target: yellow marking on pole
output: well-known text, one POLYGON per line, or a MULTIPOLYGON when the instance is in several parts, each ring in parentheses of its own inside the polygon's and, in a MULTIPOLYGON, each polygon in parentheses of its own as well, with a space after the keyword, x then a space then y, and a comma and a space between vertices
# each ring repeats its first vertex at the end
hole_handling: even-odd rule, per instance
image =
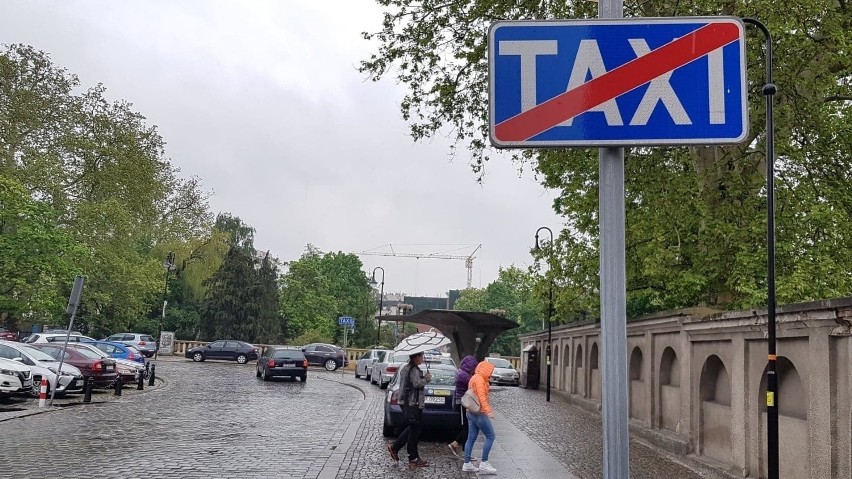
POLYGON ((768 360, 771 361, 776 361, 777 359, 777 355, 773 354, 769 354, 768 356, 768 360))
POLYGON ((771 391, 767 391, 766 395, 767 407, 774 407, 775 405, 775 393, 771 391))

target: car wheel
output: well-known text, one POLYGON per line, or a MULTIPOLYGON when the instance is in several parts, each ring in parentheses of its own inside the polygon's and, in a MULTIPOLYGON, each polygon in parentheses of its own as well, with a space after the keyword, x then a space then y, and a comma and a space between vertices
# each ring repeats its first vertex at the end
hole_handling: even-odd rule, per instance
POLYGON ((262 376, 264 381, 269 381, 270 379, 270 377, 268 373, 268 370, 264 369, 262 376))
POLYGON ((261 373, 260 369, 257 369, 256 367, 256 377, 260 378, 261 377, 261 373))
POLYGON ((325 361, 324 365, 325 369, 329 371, 333 371, 337 369, 337 364, 335 360, 333 359, 329 359, 325 361))
POLYGON ((379 385, 380 389, 387 389, 389 382, 381 382, 381 380, 379 385))
POLYGON ((307 374, 305 374, 301 376, 300 377, 301 382, 306 382, 307 378, 307 374))
MULTIPOLYGON (((31 391, 32 396, 37 398, 40 396, 41 378, 40 376, 33 376, 33 385, 31 391)), ((46 390, 49 398, 51 388, 49 380, 47 384, 47 388, 46 390)))
POLYGON ((356 379, 360 378, 361 376, 359 372, 357 365, 356 367, 355 373, 354 375, 356 379))
POLYGON ((204 361, 204 356, 202 353, 198 352, 195 352, 192 357, 193 361, 198 362, 204 361))
POLYGON ((372 379, 370 374, 366 374, 368 375, 365 375, 365 379, 372 383, 372 379))
POLYGON ((245 364, 247 361, 247 356, 243 354, 241 354, 236 357, 236 361, 240 364, 245 364))
POLYGON ((382 433, 384 437, 389 437, 394 436, 395 429, 393 425, 388 423, 387 418, 383 421, 383 426, 382 433))

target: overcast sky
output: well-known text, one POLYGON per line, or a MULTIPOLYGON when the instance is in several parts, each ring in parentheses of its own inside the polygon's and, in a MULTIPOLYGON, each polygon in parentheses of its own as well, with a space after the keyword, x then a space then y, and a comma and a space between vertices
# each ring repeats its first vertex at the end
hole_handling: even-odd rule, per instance
MULTIPOLYGON (((212 194, 211 205, 215 212, 229 211, 256 228, 256 246, 288 261, 299 257, 309 242, 324 251, 359 252, 392 243, 397 252, 469 254, 482 243, 474 261, 473 287, 483 287, 496 278, 499 266, 528 266, 536 229, 540 226, 560 227, 551 205, 555 193, 540 186, 529 172, 521 177, 507 158, 490 161, 483 185, 478 185, 463 149, 451 160, 448 141, 442 138, 415 145, 397 107, 405 90, 390 77, 376 84, 357 71, 357 64, 375 50, 359 33, 379 30, 382 10, 371 0, 237 1, 57 1, 5 0, 0 8, 0 43, 25 43, 50 53, 55 63, 78 75, 86 88, 103 82, 109 98, 127 100, 155 126, 167 142, 167 154, 186 176, 197 175, 212 194)), ((437 296, 466 285, 465 261, 362 256, 367 273, 378 265, 385 269, 385 291, 437 296)))

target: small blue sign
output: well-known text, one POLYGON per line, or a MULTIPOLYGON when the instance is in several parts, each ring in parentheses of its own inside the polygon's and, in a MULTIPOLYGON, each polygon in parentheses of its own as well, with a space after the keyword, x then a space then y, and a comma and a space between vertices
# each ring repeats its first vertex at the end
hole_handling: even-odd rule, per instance
POLYGON ((588 146, 683 145, 739 143, 747 139, 748 129, 744 26, 738 17, 679 17, 650 19, 528 21, 498 21, 489 30, 489 126, 491 143, 498 147, 525 148, 588 146))
POLYGON ((341 326, 353 326, 354 328, 355 320, 353 317, 348 316, 342 316, 338 318, 338 324, 341 326))

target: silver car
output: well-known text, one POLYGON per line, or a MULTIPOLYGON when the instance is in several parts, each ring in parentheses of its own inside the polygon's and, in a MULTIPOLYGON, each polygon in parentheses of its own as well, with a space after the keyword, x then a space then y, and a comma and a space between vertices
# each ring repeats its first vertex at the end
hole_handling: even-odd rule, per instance
POLYGON ((374 384, 378 384, 381 389, 386 389, 397 370, 409 361, 409 355, 404 353, 392 355, 392 351, 386 354, 382 361, 375 362, 372 368, 370 381, 374 384))
POLYGON ((116 333, 103 340, 105 341, 118 342, 128 346, 132 346, 139 350, 145 357, 151 357, 157 352, 157 343, 154 337, 150 335, 141 333, 116 333))
POLYGON ((370 380, 372 376, 372 370, 373 364, 384 359, 384 357, 389 351, 385 349, 371 349, 362 355, 356 362, 355 375, 356 378, 365 377, 365 379, 370 380))
POLYGON ((62 371, 58 371, 59 361, 42 351, 22 343, 6 341, 0 341, 0 358, 10 359, 26 366, 31 370, 33 385, 33 394, 36 395, 42 378, 48 379, 48 392, 55 388, 56 394, 61 395, 67 392, 77 392, 82 391, 84 384, 84 379, 79 369, 66 363, 62 365, 62 371))
POLYGON ((510 361, 503 358, 495 357, 487 357, 486 360, 495 366, 491 376, 490 381, 491 384, 497 384, 519 386, 519 373, 513 366, 510 361))

